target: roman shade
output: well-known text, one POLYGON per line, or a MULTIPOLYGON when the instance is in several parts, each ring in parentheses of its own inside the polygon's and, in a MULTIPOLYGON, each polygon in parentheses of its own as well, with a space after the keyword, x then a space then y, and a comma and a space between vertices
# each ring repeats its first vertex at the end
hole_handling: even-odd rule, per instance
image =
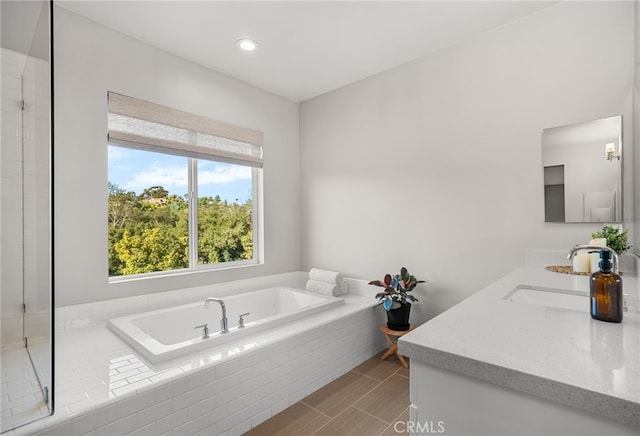
POLYGON ((262 132, 237 126, 139 99, 108 91, 108 140, 109 144, 198 158, 210 159, 253 167, 262 167, 262 132))

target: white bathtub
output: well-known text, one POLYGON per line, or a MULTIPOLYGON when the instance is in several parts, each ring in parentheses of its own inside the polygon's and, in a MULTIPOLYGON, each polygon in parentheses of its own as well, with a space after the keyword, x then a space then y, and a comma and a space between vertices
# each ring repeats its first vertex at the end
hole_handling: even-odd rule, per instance
POLYGON ((108 327, 149 361, 155 363, 166 361, 248 335, 257 334, 263 331, 345 303, 343 299, 311 293, 290 288, 278 287, 223 297, 227 312, 229 332, 225 334, 220 334, 221 306, 214 301, 205 309, 204 300, 184 305, 112 319, 108 321, 108 327), (210 338, 202 339, 202 330, 193 327, 208 323, 210 338), (244 317, 245 328, 237 328, 239 314, 251 313, 244 317))

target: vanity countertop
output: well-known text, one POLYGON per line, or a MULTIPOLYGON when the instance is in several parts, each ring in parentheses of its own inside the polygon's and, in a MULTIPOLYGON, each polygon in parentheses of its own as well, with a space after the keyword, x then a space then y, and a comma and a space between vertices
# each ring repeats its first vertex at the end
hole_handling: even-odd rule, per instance
POLYGON ((541 266, 524 266, 503 277, 400 339, 400 352, 412 359, 484 380, 499 385, 576 407, 636 426, 640 426, 640 283, 636 275, 623 274, 623 291, 627 296, 629 311, 624 313, 623 322, 618 324, 594 320, 590 317, 588 305, 581 311, 509 301, 503 298, 519 285, 525 285, 558 289, 580 291, 587 297, 589 290, 589 277, 561 274, 544 270, 541 266))

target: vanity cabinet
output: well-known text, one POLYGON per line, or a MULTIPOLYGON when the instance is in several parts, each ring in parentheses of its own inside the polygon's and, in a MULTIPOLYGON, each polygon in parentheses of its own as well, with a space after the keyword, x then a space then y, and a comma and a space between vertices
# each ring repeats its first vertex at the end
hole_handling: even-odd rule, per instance
POLYGON ((571 291, 588 304, 588 278, 546 272, 543 267, 521 267, 400 339, 400 352, 411 358, 410 379, 410 419, 407 426, 412 435, 438 434, 459 435, 604 435, 638 435, 640 430, 640 324, 638 280, 634 274, 625 274, 623 279, 629 307, 622 324, 608 323, 591 319, 588 307, 558 307, 553 298, 529 303, 512 299, 515 290, 523 288, 571 291))

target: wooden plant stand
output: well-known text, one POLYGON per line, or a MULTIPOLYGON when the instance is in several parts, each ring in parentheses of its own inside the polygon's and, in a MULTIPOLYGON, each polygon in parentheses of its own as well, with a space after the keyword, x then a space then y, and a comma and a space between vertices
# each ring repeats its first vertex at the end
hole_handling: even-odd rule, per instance
POLYGON ((397 339, 398 339, 409 332, 415 329, 415 328, 412 324, 409 329, 405 331, 398 331, 389 329, 386 325, 380 326, 380 331, 384 334, 388 344, 389 348, 385 353, 381 355, 381 359, 384 360, 391 355, 395 354, 404 368, 408 368, 408 364, 402 355, 399 353, 398 348, 397 339), (397 338, 395 342, 393 339, 393 337, 397 338))

